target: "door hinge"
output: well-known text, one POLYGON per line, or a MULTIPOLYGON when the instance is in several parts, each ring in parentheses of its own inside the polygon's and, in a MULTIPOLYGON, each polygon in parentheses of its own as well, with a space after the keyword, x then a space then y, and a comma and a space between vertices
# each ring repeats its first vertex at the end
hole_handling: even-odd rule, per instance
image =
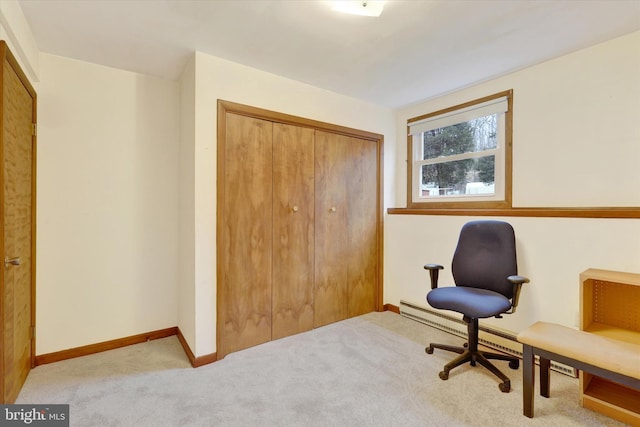
POLYGON ((31 331, 30 329, 31 336, 30 338, 31 340, 35 339, 35 328, 36 328, 34 324, 32 327, 31 325, 31 331))
POLYGON ((37 136, 37 125, 36 123, 32 123, 32 136, 37 136))

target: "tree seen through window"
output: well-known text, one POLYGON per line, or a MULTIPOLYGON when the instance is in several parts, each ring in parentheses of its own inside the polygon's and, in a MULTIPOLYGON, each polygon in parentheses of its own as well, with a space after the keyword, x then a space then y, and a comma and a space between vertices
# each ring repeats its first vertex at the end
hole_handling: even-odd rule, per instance
MULTIPOLYGON (((472 152, 480 152, 496 148, 497 144, 496 132, 497 118, 495 114, 440 128, 428 130, 422 133, 423 153, 423 160, 435 159, 459 155, 472 152)), ((425 195, 449 195, 464 194, 469 192, 469 185, 488 186, 494 184, 495 164, 495 156, 489 155, 480 157, 438 162, 422 166, 422 182, 425 195)))

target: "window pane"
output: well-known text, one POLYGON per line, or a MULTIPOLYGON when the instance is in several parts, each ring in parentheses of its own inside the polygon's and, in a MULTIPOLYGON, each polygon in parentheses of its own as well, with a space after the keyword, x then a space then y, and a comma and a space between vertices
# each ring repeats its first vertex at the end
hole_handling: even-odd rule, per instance
POLYGON ((491 195, 495 194, 495 187, 494 183, 495 171, 495 156, 491 155, 475 159, 471 159, 448 162, 422 166, 422 174, 421 197, 431 197, 473 195, 491 195))
POLYGON ((489 149, 493 149, 497 147, 497 114, 493 114, 468 121, 441 128, 429 130, 423 133, 423 152, 422 159, 424 160, 453 155, 483 151, 489 149))

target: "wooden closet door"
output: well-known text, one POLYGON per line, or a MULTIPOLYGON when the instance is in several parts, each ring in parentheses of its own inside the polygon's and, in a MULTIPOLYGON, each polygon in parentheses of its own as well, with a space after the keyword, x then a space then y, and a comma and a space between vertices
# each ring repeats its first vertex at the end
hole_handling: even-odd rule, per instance
POLYGON ((36 117, 36 94, 3 41, 0 41, 1 109, 0 162, 2 169, 0 180, 0 210, 1 216, 0 245, 3 262, 1 269, 0 286, 0 403, 9 404, 15 401, 34 363, 35 344, 33 331, 35 327, 34 303, 35 299, 35 185, 36 148, 33 129, 36 117))
POLYGON ((218 274, 217 355, 219 359, 232 352, 382 308, 381 301, 381 170, 382 135, 374 134, 219 100, 218 105, 218 207, 217 228, 218 274))
POLYGON ((348 142, 349 176, 347 182, 347 202, 348 242, 349 248, 347 256, 348 270, 347 274, 348 288, 348 317, 353 317, 376 310, 378 303, 378 232, 378 170, 377 161, 378 155, 376 142, 352 137, 348 142))
POLYGON ((220 257, 219 297, 225 303, 218 307, 222 316, 222 334, 218 351, 221 357, 229 353, 263 343, 271 340, 272 304, 272 256, 273 236, 272 203, 273 195, 272 172, 272 123, 268 121, 227 113, 224 153, 224 185, 219 219, 222 244, 220 257))
POLYGON ((315 327, 377 310, 378 304, 378 279, 379 275, 378 236, 378 143, 374 141, 320 131, 316 131, 316 254, 315 327))
POLYGON ((273 180, 274 190, 273 223, 274 237, 273 246, 273 307, 272 340, 313 329, 314 303, 313 286, 314 260, 314 129, 274 123, 273 134, 273 180))
POLYGON ((348 145, 350 138, 348 137, 317 130, 315 142, 315 179, 316 211, 315 260, 315 309, 314 328, 348 318, 348 281, 349 241, 347 195, 347 187, 349 176, 348 145))

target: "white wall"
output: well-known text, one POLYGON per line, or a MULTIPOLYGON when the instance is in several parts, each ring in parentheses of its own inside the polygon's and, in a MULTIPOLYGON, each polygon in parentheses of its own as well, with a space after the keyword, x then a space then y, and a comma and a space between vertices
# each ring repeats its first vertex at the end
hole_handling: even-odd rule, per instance
POLYGON ((38 96, 37 241, 37 355, 175 326, 177 322, 178 238, 178 194, 180 97, 178 83, 55 56, 42 54, 40 58, 41 81, 36 87, 38 96))
MULTIPOLYGON (((499 320, 487 318, 486 322, 511 331, 518 332, 538 320, 553 322, 572 327, 576 325, 576 316, 579 311, 579 274, 587 268, 599 268, 640 273, 640 220, 621 220, 557 218, 482 218, 504 220, 512 224, 516 232, 519 272, 531 279, 531 283, 524 284, 517 313, 499 320)), ((401 299, 423 306, 428 307, 425 297, 429 287, 428 273, 422 268, 425 263, 440 263, 446 267, 441 273, 439 282, 443 285, 453 285, 450 266, 460 228, 467 221, 480 218, 464 217, 390 215, 385 218, 386 241, 385 264, 385 302, 398 305, 401 299)))
MULTIPOLYGON (((383 134, 385 139, 385 182, 386 200, 394 200, 391 184, 395 162, 395 125, 392 110, 366 103, 271 74, 200 53, 196 53, 195 64, 195 168, 194 172, 195 198, 195 286, 196 316, 195 345, 190 343, 196 356, 206 355, 216 351, 216 154, 216 101, 221 99, 307 118, 383 134)), ((385 202, 386 207, 392 206, 390 202, 385 202)))
POLYGON ((195 284, 195 178, 194 170, 195 162, 195 57, 194 55, 186 65, 180 80, 181 104, 180 164, 179 185, 179 236, 180 240, 179 253, 178 306, 178 326, 193 352, 195 342, 195 314, 196 303, 195 284))
MULTIPOLYGON (((397 110, 397 141, 403 141, 407 119, 511 88, 514 92, 513 158, 513 207, 640 206, 640 31, 437 99, 397 110)), ((589 267, 640 273, 640 220, 551 218, 501 218, 513 224, 517 234, 520 273, 529 276, 533 282, 524 286, 518 312, 495 324, 517 332, 538 319, 574 326, 579 306, 578 274, 589 267)), ((450 262, 460 228, 465 221, 478 218, 459 217, 389 215, 385 219, 385 302, 397 304, 401 298, 426 307, 425 295, 428 289, 427 273, 421 267, 428 262, 439 262, 447 267, 441 282, 451 283, 450 262)), ((406 207, 406 142, 399 142, 397 148, 397 207, 406 207)))

